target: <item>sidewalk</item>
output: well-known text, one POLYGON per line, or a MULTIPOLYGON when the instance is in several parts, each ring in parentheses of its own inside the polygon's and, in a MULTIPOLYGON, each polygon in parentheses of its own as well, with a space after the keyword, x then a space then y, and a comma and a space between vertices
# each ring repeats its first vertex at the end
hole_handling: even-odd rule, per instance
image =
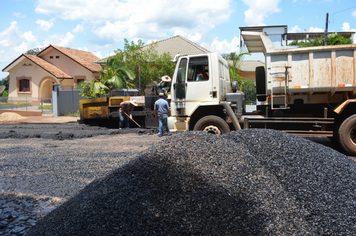
POLYGON ((34 123, 77 123, 77 120, 81 118, 77 117, 61 116, 58 117, 46 116, 27 116, 29 117, 24 117, 19 119, 9 120, 0 120, 0 124, 15 124, 34 123))

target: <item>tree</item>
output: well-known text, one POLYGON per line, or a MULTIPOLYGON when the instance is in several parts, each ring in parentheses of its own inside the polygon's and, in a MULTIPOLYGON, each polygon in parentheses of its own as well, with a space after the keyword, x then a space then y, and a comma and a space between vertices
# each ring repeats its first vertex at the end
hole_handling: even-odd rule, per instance
POLYGON ((144 44, 142 40, 139 40, 137 44, 133 42, 130 43, 127 39, 124 39, 124 50, 119 49, 115 51, 115 55, 108 58, 99 72, 101 76, 100 79, 94 79, 90 82, 85 82, 81 84, 82 90, 81 94, 86 97, 95 98, 106 96, 114 89, 127 88, 138 88, 141 80, 141 87, 145 88, 147 85, 165 75, 173 76, 175 64, 171 62, 172 59, 169 53, 165 53, 159 56, 155 49, 156 45, 155 43, 143 48, 144 44))
POLYGON ((163 53, 162 55, 158 55, 158 52, 156 51, 157 43, 152 44, 144 47, 144 44, 142 40, 139 40, 136 45, 134 42, 130 42, 126 39, 124 39, 124 50, 119 49, 115 52, 117 57, 130 69, 134 72, 136 76, 133 82, 138 89, 141 76, 141 88, 146 88, 146 86, 151 84, 153 81, 157 81, 161 77, 165 75, 172 77, 174 72, 175 64, 171 62, 172 58, 169 53, 163 53))
POLYGON ((32 55, 36 55, 44 49, 42 48, 34 48, 32 49, 31 49, 25 52, 27 53, 24 54, 32 55))
MULTIPOLYGON (((317 37, 313 39, 309 38, 307 38, 303 41, 300 41, 296 40, 289 44, 289 46, 309 47, 318 46, 324 46, 325 44, 325 38, 323 37, 317 37)), ((327 40, 327 45, 336 45, 347 44, 351 44, 353 43, 352 39, 343 37, 344 36, 335 33, 335 34, 328 35, 327 40)))
POLYGON ((106 96, 110 94, 112 90, 117 89, 126 88, 130 88, 134 87, 131 81, 135 78, 134 73, 129 69, 115 56, 113 57, 108 57, 107 61, 100 71, 99 70, 100 75, 100 79, 94 79, 89 82, 85 82, 80 85, 82 90, 81 95, 85 97, 92 98, 98 98, 106 96))
POLYGON ((8 96, 9 84, 9 78, 8 76, 4 78, 0 81, 0 86, 5 86, 5 90, 4 91, 1 95, 2 97, 6 97, 8 96))
POLYGON ((232 61, 232 65, 229 66, 229 71, 231 83, 234 81, 237 81, 240 89, 242 91, 250 90, 254 89, 254 82, 250 80, 245 80, 238 74, 240 70, 243 63, 243 60, 242 60, 245 55, 249 55, 249 53, 248 52, 244 52, 237 54, 236 52, 232 52, 228 54, 221 54, 224 59, 232 61))

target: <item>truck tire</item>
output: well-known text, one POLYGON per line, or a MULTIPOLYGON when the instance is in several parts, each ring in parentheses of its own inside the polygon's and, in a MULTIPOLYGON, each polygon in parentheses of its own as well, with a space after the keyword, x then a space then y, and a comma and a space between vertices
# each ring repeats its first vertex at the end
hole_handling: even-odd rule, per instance
POLYGON ((339 141, 339 143, 343 149, 352 155, 356 156, 356 115, 352 115, 343 121, 338 130, 338 134, 337 137, 339 141))
POLYGON ((230 131, 230 129, 227 123, 221 118, 217 116, 211 115, 201 118, 197 123, 196 123, 193 130, 199 131, 203 131, 214 134, 221 135, 219 134, 229 133, 230 131))
POLYGON ((260 67, 256 67, 255 71, 256 81, 256 92, 257 100, 260 101, 266 101, 266 85, 265 70, 264 66, 258 66, 260 67))

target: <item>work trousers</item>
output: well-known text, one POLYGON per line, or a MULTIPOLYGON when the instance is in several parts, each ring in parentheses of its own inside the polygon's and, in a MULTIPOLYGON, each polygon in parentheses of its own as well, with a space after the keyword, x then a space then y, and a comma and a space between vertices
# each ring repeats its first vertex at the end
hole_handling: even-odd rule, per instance
POLYGON ((168 118, 168 114, 158 114, 159 126, 159 131, 158 135, 163 135, 164 129, 165 126, 168 135, 170 135, 171 134, 168 128, 168 124, 167 120, 168 118))
POLYGON ((119 127, 122 128, 130 128, 130 119, 125 113, 121 112, 120 112, 120 116, 119 127))

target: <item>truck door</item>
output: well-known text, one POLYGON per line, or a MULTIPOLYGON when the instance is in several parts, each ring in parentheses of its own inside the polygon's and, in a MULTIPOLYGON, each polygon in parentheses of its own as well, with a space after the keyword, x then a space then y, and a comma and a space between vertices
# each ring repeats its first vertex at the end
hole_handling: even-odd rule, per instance
POLYGON ((182 58, 179 63, 177 75, 177 79, 173 85, 173 100, 172 107, 175 111, 178 116, 186 116, 191 114, 192 110, 196 108, 197 103, 204 101, 210 101, 212 98, 211 93, 212 81, 209 77, 209 61, 208 56, 198 56, 192 57, 182 58))
POLYGON ((178 69, 177 76, 175 83, 173 85, 173 89, 172 93, 173 97, 172 109, 174 109, 178 116, 185 116, 185 109, 186 103, 185 105, 186 89, 186 80, 187 62, 187 58, 182 58, 180 61, 178 69))
POLYGON ((186 98, 187 106, 187 111, 190 111, 195 108, 197 103, 201 102, 212 101, 212 94, 211 96, 212 89, 212 79, 209 77, 211 76, 209 68, 209 61, 208 56, 193 57, 189 58, 189 64, 187 74, 186 98))

